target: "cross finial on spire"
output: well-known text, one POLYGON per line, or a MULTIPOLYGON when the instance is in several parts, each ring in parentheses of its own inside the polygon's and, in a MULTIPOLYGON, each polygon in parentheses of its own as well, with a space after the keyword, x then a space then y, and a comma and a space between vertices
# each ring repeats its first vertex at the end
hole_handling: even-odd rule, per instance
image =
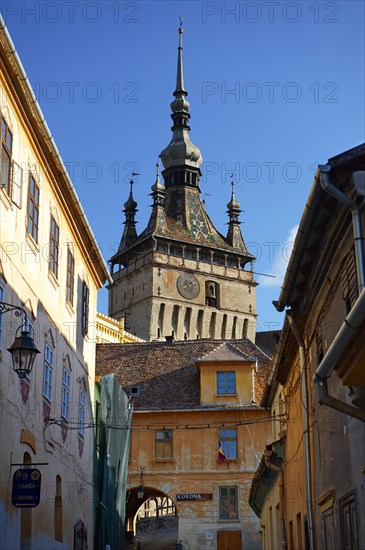
POLYGON ((159 179, 159 170, 160 166, 158 162, 156 164, 156 180, 159 179))
POLYGON ((178 31, 179 35, 179 49, 182 49, 182 39, 183 27, 182 29, 183 23, 183 17, 180 16, 179 18, 180 24, 178 31))

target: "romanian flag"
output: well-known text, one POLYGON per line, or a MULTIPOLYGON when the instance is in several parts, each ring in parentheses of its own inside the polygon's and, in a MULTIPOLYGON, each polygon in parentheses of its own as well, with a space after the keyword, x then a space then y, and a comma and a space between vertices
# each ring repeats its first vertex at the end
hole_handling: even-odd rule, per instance
POLYGON ((219 463, 219 464, 223 463, 226 459, 225 453, 220 440, 218 442, 218 455, 217 459, 219 463))

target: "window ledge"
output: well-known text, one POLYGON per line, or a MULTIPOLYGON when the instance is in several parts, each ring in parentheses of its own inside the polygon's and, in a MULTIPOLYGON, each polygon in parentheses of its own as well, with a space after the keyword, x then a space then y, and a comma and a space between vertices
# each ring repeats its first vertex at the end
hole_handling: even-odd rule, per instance
POLYGON ((34 240, 32 236, 31 236, 27 231, 26 236, 27 245, 28 243, 31 250, 34 254, 35 255, 39 253, 39 249, 38 245, 34 240))
POLYGON ((66 308, 68 311, 70 315, 74 315, 75 313, 74 307, 73 306, 70 302, 66 300, 66 308))
POLYGON ((154 461, 157 462, 176 462, 176 458, 154 458, 154 461))
POLYGON ((57 290, 59 287, 60 286, 58 281, 56 277, 53 272, 49 270, 48 273, 48 277, 53 287, 57 290))

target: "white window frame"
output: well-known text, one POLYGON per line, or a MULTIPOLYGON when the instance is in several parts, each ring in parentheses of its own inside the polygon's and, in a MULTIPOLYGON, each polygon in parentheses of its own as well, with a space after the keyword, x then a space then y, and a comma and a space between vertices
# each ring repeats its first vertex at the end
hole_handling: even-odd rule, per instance
POLYGON ((70 412, 70 404, 71 382, 71 375, 67 368, 63 368, 63 372, 62 395, 62 411, 61 413, 63 418, 67 421, 69 420, 70 412))
POLYGON ((50 345, 46 342, 45 347, 44 364, 43 387, 43 394, 46 399, 51 402, 52 400, 52 385, 53 371, 54 355, 54 351, 50 345))

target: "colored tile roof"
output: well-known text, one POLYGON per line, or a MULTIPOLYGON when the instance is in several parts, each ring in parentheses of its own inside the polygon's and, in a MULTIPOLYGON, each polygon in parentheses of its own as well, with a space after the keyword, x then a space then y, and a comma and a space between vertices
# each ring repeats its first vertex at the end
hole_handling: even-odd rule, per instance
MULTIPOLYGON (((178 341, 173 343, 161 342, 132 343, 124 344, 97 344, 96 349, 96 375, 102 376, 111 373, 115 373, 120 383, 127 391, 132 386, 138 386, 142 389, 139 394, 133 397, 135 410, 161 410, 192 408, 200 408, 200 379, 198 369, 195 361, 197 357, 203 357, 214 351, 220 354, 217 348, 222 348, 222 340, 202 340, 178 341)), ((270 359, 253 343, 248 340, 231 340, 228 347, 222 350, 225 361, 228 353, 237 361, 237 355, 241 354, 242 359, 249 357, 257 361, 257 371, 255 368, 255 394, 256 402, 260 404, 263 397, 269 372, 270 359)))

